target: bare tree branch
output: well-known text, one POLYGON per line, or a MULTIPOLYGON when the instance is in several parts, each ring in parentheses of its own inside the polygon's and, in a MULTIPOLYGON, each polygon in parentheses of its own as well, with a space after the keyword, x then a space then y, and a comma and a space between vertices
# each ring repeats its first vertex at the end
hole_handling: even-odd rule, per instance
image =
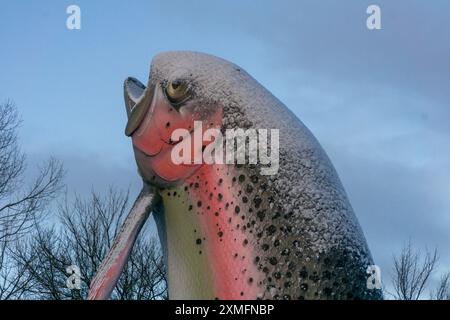
POLYGON ((432 295, 431 298, 437 300, 450 300, 450 272, 447 273, 441 276, 439 284, 436 290, 432 295))
POLYGON ((20 149, 18 140, 17 131, 21 122, 16 108, 12 102, 8 101, 0 106, 0 299, 14 299, 21 298, 30 288, 31 280, 29 276, 25 275, 23 267, 16 265, 11 256, 12 249, 22 237, 37 227, 44 215, 49 204, 57 195, 62 186, 63 172, 62 164, 54 159, 50 159, 40 168, 37 176, 31 184, 25 183, 25 156, 20 149))
MULTIPOLYGON (((39 230, 29 241, 27 245, 18 246, 14 256, 20 267, 25 269, 27 276, 31 277, 32 289, 28 293, 28 298, 43 299, 86 299, 91 280, 96 273, 113 240, 128 212, 128 193, 123 193, 111 188, 104 198, 93 191, 90 198, 85 201, 77 195, 72 202, 67 195, 59 207, 60 230, 48 229, 39 230), (69 290, 66 286, 67 275, 66 266, 75 265, 80 268, 81 276, 81 290, 69 290)), ((162 260, 161 251, 155 240, 142 235, 138 238, 127 264, 112 296, 113 299, 167 299, 165 272, 162 260)))
POLYGON ((395 298, 399 300, 418 300, 421 296, 428 282, 431 275, 435 269, 438 261, 437 249, 432 252, 427 251, 423 258, 420 252, 413 250, 410 240, 402 251, 399 257, 394 257, 394 271, 393 282, 395 293, 395 298))

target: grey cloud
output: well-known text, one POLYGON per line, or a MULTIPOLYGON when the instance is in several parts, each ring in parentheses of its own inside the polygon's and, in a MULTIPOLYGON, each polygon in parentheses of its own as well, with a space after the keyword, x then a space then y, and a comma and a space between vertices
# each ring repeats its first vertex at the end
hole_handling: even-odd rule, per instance
POLYGON ((65 150, 49 150, 43 149, 38 153, 35 152, 28 154, 29 172, 30 177, 34 174, 38 164, 41 163, 51 155, 62 162, 66 171, 65 182, 69 192, 79 194, 82 196, 86 196, 93 190, 101 192, 105 191, 109 186, 113 186, 125 191, 129 189, 131 197, 138 194, 142 186, 141 180, 138 174, 131 150, 129 151, 129 155, 123 157, 123 159, 120 163, 112 161, 108 156, 82 150, 75 149, 71 151, 65 150))
POLYGON ((253 1, 242 1, 237 4, 219 3, 212 6, 203 1, 197 1, 193 3, 179 2, 158 5, 159 13, 170 14, 175 28, 182 26, 181 35, 192 36, 192 32, 206 42, 214 42, 217 49, 219 43, 226 42, 226 55, 233 54, 232 46, 237 46, 250 57, 241 58, 241 62, 253 66, 251 59, 257 55, 258 60, 264 62, 265 72, 296 73, 300 76, 306 72, 323 75, 335 81, 382 83, 411 90, 423 95, 448 102, 450 94, 447 88, 450 81, 450 22, 447 14, 450 10, 450 3, 446 1, 425 2, 421 1, 394 1, 381 0, 376 2, 382 9, 382 31, 369 31, 366 27, 366 9, 373 1, 329 1, 259 1, 257 6, 253 1))

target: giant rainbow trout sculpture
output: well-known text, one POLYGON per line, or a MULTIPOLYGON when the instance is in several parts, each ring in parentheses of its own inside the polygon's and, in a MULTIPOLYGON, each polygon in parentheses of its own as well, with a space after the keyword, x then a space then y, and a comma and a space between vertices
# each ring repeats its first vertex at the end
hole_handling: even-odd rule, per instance
MULTIPOLYGON (((133 77, 125 81, 125 99, 128 118, 126 135, 131 137, 139 173, 143 180, 144 186, 91 285, 89 299, 107 299, 114 288, 140 231, 148 217, 152 214, 157 224, 166 266, 170 299, 381 299, 381 291, 367 288, 367 269, 373 262, 361 229, 336 172, 326 154, 312 134, 289 109, 240 67, 214 56, 192 52, 166 52, 158 55, 153 59, 147 88, 133 77), (258 155, 268 154, 274 161, 269 166, 259 158, 257 163, 207 163, 195 157, 214 143, 214 155, 220 155, 220 145, 217 138, 202 139, 199 145, 195 137, 198 128, 224 133, 237 128, 271 133, 273 139, 266 149, 259 149, 258 155), (182 145, 186 148, 181 156, 193 156, 194 161, 179 163, 173 159, 174 150, 182 145), (174 140, 177 132, 179 139, 174 140)), ((236 148, 244 147, 251 137, 246 137, 244 143, 236 142, 236 148)), ((244 155, 249 156, 252 150, 250 145, 244 155)), ((266 142, 263 138, 260 134, 258 142, 266 142)))

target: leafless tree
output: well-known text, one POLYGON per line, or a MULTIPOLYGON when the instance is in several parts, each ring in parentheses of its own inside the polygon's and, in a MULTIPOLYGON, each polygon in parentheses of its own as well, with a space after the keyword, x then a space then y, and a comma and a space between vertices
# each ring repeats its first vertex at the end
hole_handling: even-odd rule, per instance
POLYGON ((30 287, 30 278, 24 274, 24 268, 18 268, 14 261, 10 256, 11 245, 14 244, 17 239, 16 239, 12 241, 4 241, 6 240, 0 242, 0 300, 19 299, 23 297, 25 293, 29 291, 30 287))
POLYGON ((413 249, 410 241, 409 241, 398 257, 394 257, 394 267, 393 284, 395 292, 394 297, 398 300, 418 300, 421 296, 432 274, 436 267, 438 260, 438 256, 436 248, 433 252, 428 251, 422 256, 421 252, 413 249))
POLYGON ((56 196, 61 187, 61 183, 63 175, 63 169, 61 163, 51 158, 47 163, 40 167, 39 173, 35 180, 30 184, 26 184, 23 179, 26 167, 25 160, 25 156, 20 149, 18 142, 17 131, 20 121, 17 110, 11 102, 0 105, 0 241, 8 239, 9 241, 15 236, 19 236, 28 232, 40 218, 50 200, 56 196))
MULTIPOLYGON (((31 289, 27 294, 29 298, 42 299, 86 299, 90 282, 111 245, 128 211, 128 194, 111 189, 103 198, 93 191, 89 200, 84 200, 77 196, 74 201, 69 201, 67 196, 59 207, 60 229, 50 228, 40 230, 25 244, 18 246, 15 257, 19 267, 25 269, 25 274, 31 278, 31 289), (66 283, 68 276, 65 269, 71 265, 75 265, 79 267, 81 275, 81 290, 68 290, 66 283)), ((131 300, 166 299, 167 295, 165 273, 160 249, 156 241, 142 234, 137 241, 122 275, 112 295, 113 299, 131 300)))
POLYGON ((436 290, 432 295, 432 299, 439 300, 450 300, 450 272, 447 273, 441 276, 438 286, 436 290))
POLYGON ((11 246, 23 236, 35 228, 43 216, 49 204, 57 195, 62 185, 63 171, 62 164, 54 159, 48 160, 39 170, 37 177, 31 183, 25 182, 26 166, 25 156, 19 145, 17 132, 21 122, 16 108, 13 103, 9 101, 0 105, 0 299, 8 299, 21 297, 28 288, 29 282, 22 274, 21 270, 16 268, 10 258, 11 246))

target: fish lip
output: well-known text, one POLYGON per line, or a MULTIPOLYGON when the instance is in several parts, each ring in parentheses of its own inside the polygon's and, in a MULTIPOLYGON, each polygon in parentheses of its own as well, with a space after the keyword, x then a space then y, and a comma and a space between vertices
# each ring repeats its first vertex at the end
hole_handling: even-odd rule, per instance
POLYGON ((134 132, 138 129, 145 117, 152 103, 155 91, 155 85, 150 85, 144 89, 143 93, 141 96, 131 108, 131 110, 129 110, 130 105, 129 98, 131 96, 130 87, 129 88, 130 82, 136 84, 136 79, 132 78, 128 78, 125 82, 124 89, 125 99, 128 118, 125 130, 125 136, 132 136, 134 132))
MULTIPOLYGON (((184 141, 185 138, 187 138, 194 133, 194 129, 193 129, 185 136, 182 137, 184 138, 179 140, 179 141, 168 143, 162 139, 161 140, 164 144, 169 145, 171 149, 172 148, 180 143, 184 141)), ((134 145, 133 146, 133 147, 147 157, 151 158, 156 156, 161 153, 161 150, 157 153, 153 155, 150 155, 140 148, 134 145)))

